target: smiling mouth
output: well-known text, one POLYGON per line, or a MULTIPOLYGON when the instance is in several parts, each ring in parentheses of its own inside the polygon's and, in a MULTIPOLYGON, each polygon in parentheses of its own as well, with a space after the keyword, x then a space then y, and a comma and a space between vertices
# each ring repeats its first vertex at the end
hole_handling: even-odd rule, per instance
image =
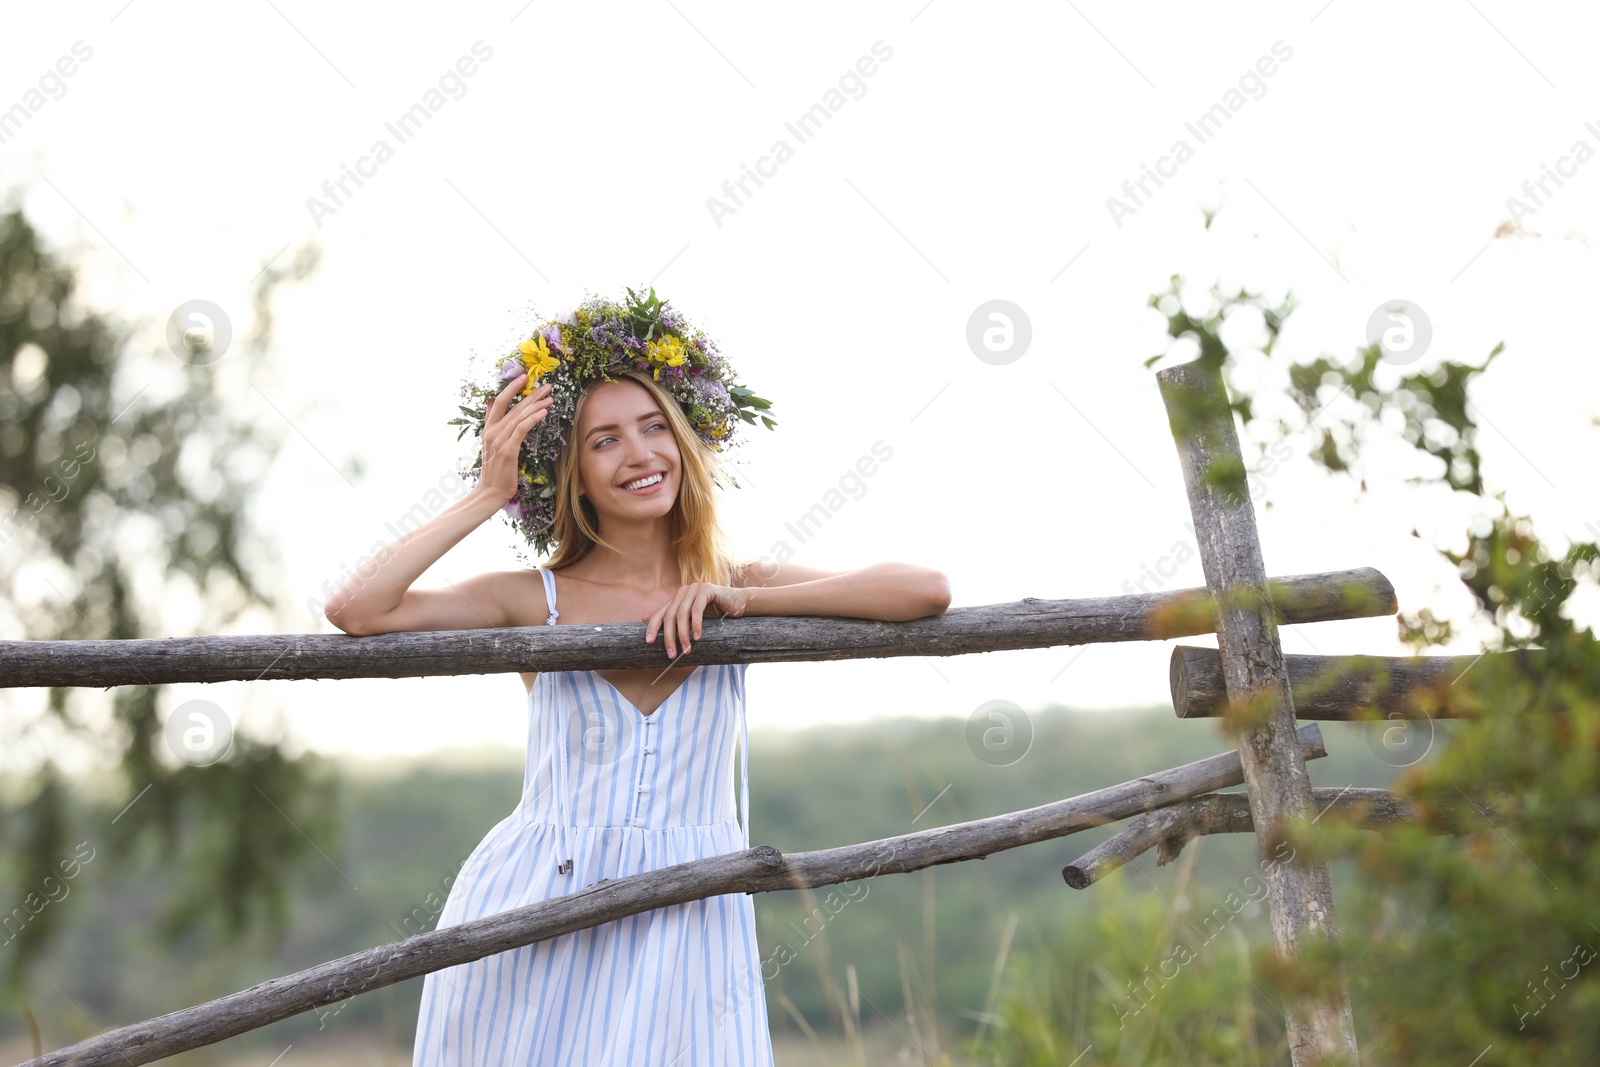
POLYGON ((664 480, 664 473, 660 472, 655 473, 622 485, 623 489, 627 491, 636 491, 652 487, 664 480))

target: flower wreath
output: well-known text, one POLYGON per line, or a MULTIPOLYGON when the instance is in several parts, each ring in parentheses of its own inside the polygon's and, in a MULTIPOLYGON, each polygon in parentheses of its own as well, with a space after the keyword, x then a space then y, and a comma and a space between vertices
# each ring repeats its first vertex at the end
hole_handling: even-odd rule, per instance
MULTIPOLYGON (((758 419, 771 430, 777 423, 765 413, 771 404, 735 382, 734 373, 713 340, 689 323, 651 288, 648 297, 640 297, 629 287, 627 300, 620 304, 592 295, 574 310, 547 321, 498 362, 496 383, 485 386, 469 382, 462 386, 461 416, 448 424, 461 426, 458 442, 470 428, 481 441, 488 407, 511 379, 526 370, 529 378, 511 405, 532 394, 546 378, 551 386, 552 406, 521 443, 517 490, 502 510, 541 557, 548 552, 555 515, 555 470, 584 389, 596 381, 614 381, 613 374, 630 369, 651 372, 654 380, 675 399, 702 441, 716 453, 734 444, 735 417, 753 425, 758 419)), ((471 470, 461 473, 474 485, 482 473, 481 447, 471 470)))

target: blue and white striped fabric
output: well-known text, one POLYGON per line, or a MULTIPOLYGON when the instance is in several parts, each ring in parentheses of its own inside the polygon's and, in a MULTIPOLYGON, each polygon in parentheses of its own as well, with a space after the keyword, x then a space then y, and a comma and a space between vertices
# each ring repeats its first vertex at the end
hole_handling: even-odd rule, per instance
MULTIPOLYGON (((699 666, 651 715, 644 715, 594 671, 540 672, 531 690, 527 769, 521 801, 476 847, 457 877, 438 921, 440 928, 574 892, 590 884, 749 847, 744 664, 699 666), (736 741, 742 741, 740 805, 735 816, 732 757, 736 741)), ((651 1065, 773 1065, 752 898, 741 892, 660 908, 426 975, 414 1049, 413 1067, 484 1067, 488 1065, 651 1065)), ((556 625, 554 580, 541 569, 552 611, 548 624, 556 625)))

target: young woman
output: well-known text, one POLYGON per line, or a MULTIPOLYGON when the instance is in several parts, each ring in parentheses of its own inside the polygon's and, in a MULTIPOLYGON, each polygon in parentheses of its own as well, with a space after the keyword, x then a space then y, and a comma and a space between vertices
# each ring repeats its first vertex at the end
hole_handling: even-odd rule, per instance
MULTIPOLYGON (((437 925, 444 927, 577 891, 590 884, 749 847, 747 780, 735 819, 732 758, 735 742, 746 741, 744 664, 693 665, 692 651, 706 617, 826 615, 900 621, 943 613, 951 600, 946 577, 937 571, 893 562, 835 573, 786 563, 736 563, 724 547, 713 491, 716 451, 706 437, 725 438, 728 428, 666 387, 646 366, 653 355, 683 376, 695 363, 667 346, 620 344, 605 328, 617 306, 584 305, 589 311, 561 322, 522 364, 534 370, 580 368, 595 336, 640 360, 611 368, 611 380, 579 381, 550 478, 528 472, 526 443, 558 405, 562 374, 534 389, 526 372, 514 374, 484 410, 481 476, 470 494, 394 545, 372 575, 352 580, 327 601, 328 619, 350 634, 490 627, 645 622, 644 641, 661 649, 661 668, 525 673, 530 715, 527 765, 521 802, 474 850, 455 881, 437 925), (553 483, 553 521, 534 544, 557 546, 545 568, 485 574, 442 589, 414 590, 411 583, 467 533, 502 509, 529 521, 514 497, 538 483, 553 483)), ((414 1048, 414 1065, 561 1064, 773 1064, 751 895, 729 894, 650 911, 427 975, 414 1048)))

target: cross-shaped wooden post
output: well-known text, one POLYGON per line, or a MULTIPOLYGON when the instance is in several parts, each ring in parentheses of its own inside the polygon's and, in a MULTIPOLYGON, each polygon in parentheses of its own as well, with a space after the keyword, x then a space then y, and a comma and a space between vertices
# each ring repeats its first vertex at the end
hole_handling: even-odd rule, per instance
MULTIPOLYGON (((1246 480, 1246 471, 1226 389, 1217 362, 1203 358, 1156 374, 1177 445, 1207 585, 1218 603, 1218 637, 1231 716, 1240 729, 1236 737, 1263 865, 1276 950, 1283 961, 1297 958, 1310 937, 1337 944, 1339 935, 1328 866, 1296 859, 1278 863, 1291 821, 1309 817, 1313 809, 1311 785, 1295 730, 1295 713, 1246 480)), ((1294 1067, 1322 1064, 1357 1065, 1359 1058, 1348 994, 1342 974, 1335 979, 1331 998, 1289 1003, 1285 1008, 1289 1046, 1294 1067)))

